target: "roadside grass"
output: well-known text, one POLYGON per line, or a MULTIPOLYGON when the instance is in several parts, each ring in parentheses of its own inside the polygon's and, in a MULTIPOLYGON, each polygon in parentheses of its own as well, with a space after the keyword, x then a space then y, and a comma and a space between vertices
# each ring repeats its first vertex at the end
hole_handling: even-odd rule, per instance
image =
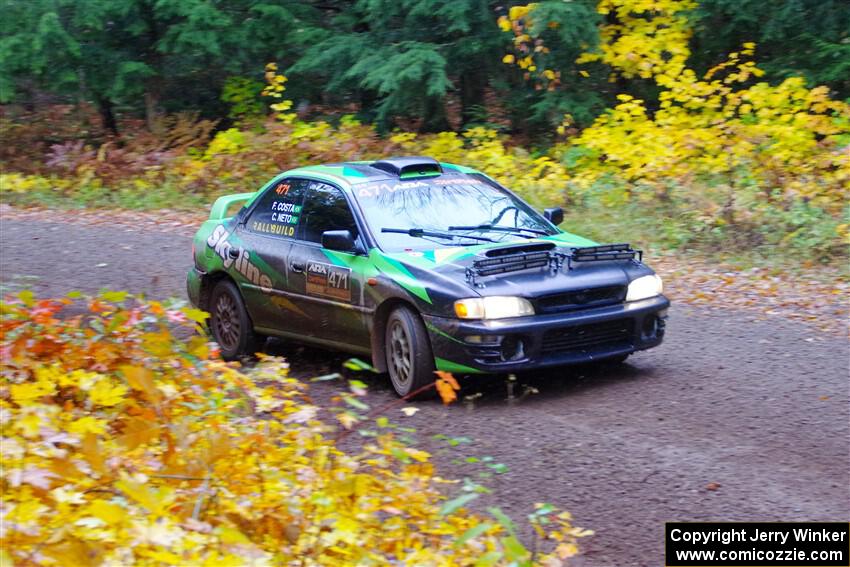
POLYGON ((675 255, 681 258, 712 262, 736 270, 763 269, 774 275, 804 274, 811 279, 850 279, 850 247, 837 245, 833 236, 821 240, 806 229, 809 240, 782 239, 773 226, 751 227, 745 231, 734 226, 722 231, 715 228, 697 229, 698 223, 686 212, 671 206, 649 206, 645 204, 628 203, 612 206, 596 200, 585 199, 580 205, 564 206, 565 220, 559 227, 599 242, 628 242, 645 252, 648 257, 654 254, 675 255))
POLYGON ((193 193, 169 183, 143 189, 127 186, 120 186, 114 189, 95 185, 83 185, 73 190, 61 190, 50 186, 36 187, 26 193, 9 191, 0 189, 0 203, 23 208, 42 207, 60 210, 91 209, 107 211, 111 209, 138 210, 146 211, 168 209, 176 211, 191 211, 208 210, 215 198, 201 193, 193 193))

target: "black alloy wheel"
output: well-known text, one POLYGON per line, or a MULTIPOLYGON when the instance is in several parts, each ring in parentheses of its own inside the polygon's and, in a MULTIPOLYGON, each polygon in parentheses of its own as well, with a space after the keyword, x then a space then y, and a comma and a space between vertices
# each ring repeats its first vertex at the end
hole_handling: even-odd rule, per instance
POLYGON ((434 381, 434 360, 428 335, 421 318, 410 308, 402 306, 395 309, 388 318, 385 333, 385 351, 388 372, 394 389, 398 395, 404 397, 434 381))
POLYGON ((262 338, 253 331, 253 326, 237 287, 231 280, 224 279, 217 283, 212 293, 210 303, 211 308, 210 327, 213 337, 220 346, 222 358, 226 360, 234 360, 244 356, 252 356, 262 348, 262 338))

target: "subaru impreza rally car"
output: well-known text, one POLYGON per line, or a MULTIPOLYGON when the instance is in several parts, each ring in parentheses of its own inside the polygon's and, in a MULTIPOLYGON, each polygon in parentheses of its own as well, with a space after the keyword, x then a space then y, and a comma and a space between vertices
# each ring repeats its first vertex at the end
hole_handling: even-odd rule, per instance
POLYGON ((556 228, 563 220, 562 208, 546 209, 542 215, 510 191, 479 171, 422 157, 398 157, 378 161, 309 166, 281 173, 256 192, 220 197, 193 240, 194 265, 187 277, 190 302, 210 313, 210 329, 226 360, 254 353, 268 335, 370 356, 376 370, 388 373, 397 394, 404 396, 432 382, 434 369, 460 373, 501 373, 601 360, 623 360, 630 354, 662 343, 669 300, 663 296, 661 279, 642 262, 642 253, 627 244, 599 244, 556 228))

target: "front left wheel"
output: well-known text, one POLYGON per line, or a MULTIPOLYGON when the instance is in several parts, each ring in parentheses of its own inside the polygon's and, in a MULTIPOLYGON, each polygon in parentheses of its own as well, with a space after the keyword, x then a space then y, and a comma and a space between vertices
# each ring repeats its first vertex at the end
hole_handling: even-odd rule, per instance
POLYGON ((238 289, 232 281, 225 279, 217 283, 212 292, 210 300, 210 327, 213 336, 220 347, 222 358, 226 360, 235 360, 244 356, 251 356, 261 349, 263 342, 262 337, 253 332, 253 324, 245 307, 244 302, 238 289))
POLYGON ((429 338, 423 322, 417 313, 408 307, 401 306, 395 309, 388 318, 385 330, 385 348, 387 368, 394 389, 399 396, 404 397, 422 388, 435 380, 434 371, 435 371, 434 360, 429 338))

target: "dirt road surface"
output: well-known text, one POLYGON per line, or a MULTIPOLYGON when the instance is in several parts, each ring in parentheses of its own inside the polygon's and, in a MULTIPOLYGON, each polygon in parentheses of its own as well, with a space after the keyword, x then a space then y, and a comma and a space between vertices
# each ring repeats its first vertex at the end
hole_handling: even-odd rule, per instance
MULTIPOLYGON (((660 348, 633 356, 627 364, 609 368, 563 370, 519 378, 518 393, 528 384, 538 392, 508 403, 503 378, 478 378, 464 386, 463 396, 481 394, 473 403, 445 407, 436 401, 415 402, 420 411, 409 418, 393 407, 388 417, 416 429, 419 446, 433 453, 442 476, 480 479, 479 472, 493 473, 482 481, 494 491, 477 502, 482 506, 497 503, 518 521, 537 502, 550 502, 573 512, 577 525, 594 529, 598 534, 584 543, 580 565, 663 565, 663 523, 667 521, 748 520, 850 520, 850 401, 848 394, 848 344, 845 338, 797 322, 759 321, 750 312, 706 310, 673 305, 666 343, 660 348), (467 456, 488 457, 506 466, 506 473, 462 462, 467 456), (471 439, 454 447, 433 436, 440 434, 471 439)), ((184 297, 184 278, 190 262, 190 239, 185 236, 123 227, 73 225, 56 222, 4 220, 0 225, 1 278, 4 290, 29 287, 45 298, 75 290, 93 292, 104 287, 144 293, 153 298, 184 297)), ((294 374, 306 377, 337 371, 346 357, 270 340, 268 351, 290 357, 294 374)), ((381 378, 370 378, 369 402, 374 408, 394 400, 381 378)), ((339 382, 316 383, 320 396, 342 386, 339 382)))

